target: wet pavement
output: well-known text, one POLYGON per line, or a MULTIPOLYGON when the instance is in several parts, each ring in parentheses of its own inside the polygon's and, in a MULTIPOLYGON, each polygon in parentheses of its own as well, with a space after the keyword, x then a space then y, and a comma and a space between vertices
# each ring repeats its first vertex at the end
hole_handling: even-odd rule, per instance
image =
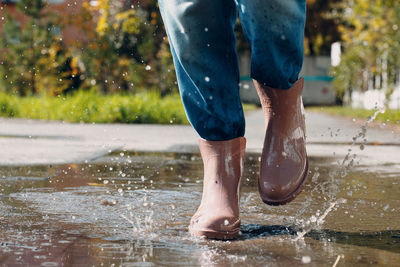
MULTIPOLYGON (((86 124, 20 119, 0 119, 0 166, 19 166, 26 165, 76 163, 82 162, 100 157, 117 150, 161 152, 198 152, 197 145, 198 137, 192 127, 187 125, 106 124, 86 124)), ((384 123, 377 123, 372 127, 372 123, 366 126, 367 131, 363 133, 363 128, 366 124, 366 119, 349 119, 316 112, 306 112, 306 121, 307 149, 309 156, 326 157, 337 156, 344 157, 347 153, 348 146, 353 142, 353 137, 358 136, 356 143, 366 145, 367 149, 363 152, 359 151, 360 158, 366 160, 365 164, 373 164, 382 163, 382 156, 392 163, 400 161, 395 157, 399 154, 400 140, 400 125, 393 127, 384 123)), ((246 113, 246 125, 247 151, 251 152, 260 153, 263 144, 264 134, 264 122, 262 110, 260 109, 246 113)))
POLYGON ((245 174, 241 202, 242 228, 238 240, 226 242, 192 238, 186 231, 190 218, 200 201, 202 184, 202 163, 198 153, 166 153, 117 151, 95 159, 77 164, 67 164, 20 166, 3 166, 0 171, 0 265, 51 266, 291 266, 400 266, 400 167, 394 162, 375 165, 358 160, 356 153, 361 152, 357 144, 345 157, 339 155, 327 157, 311 156, 309 179, 302 194, 290 204, 278 207, 267 206, 261 202, 256 188, 260 153, 247 153, 245 174))

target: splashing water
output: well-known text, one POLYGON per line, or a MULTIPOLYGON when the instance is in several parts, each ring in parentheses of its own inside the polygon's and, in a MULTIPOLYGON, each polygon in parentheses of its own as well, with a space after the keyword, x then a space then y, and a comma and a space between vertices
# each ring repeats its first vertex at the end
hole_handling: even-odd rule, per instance
MULTIPOLYGON (((144 233, 152 235, 153 234, 154 236, 153 229, 154 229, 153 224, 153 216, 154 212, 153 210, 149 208, 143 211, 144 213, 144 218, 141 218, 133 213, 134 207, 133 208, 131 204, 129 204, 125 206, 125 207, 128 213, 128 216, 124 214, 120 214, 120 216, 126 220, 132 225, 132 229, 133 233, 138 233, 142 234, 144 233)), ((147 195, 145 195, 142 200, 142 205, 145 207, 151 207, 147 201, 147 195)))
MULTIPOLYGON (((311 191, 309 195, 307 195, 305 203, 299 210, 291 221, 292 225, 301 227, 301 230, 297 230, 297 237, 293 240, 296 241, 303 239, 305 235, 314 229, 319 229, 323 224, 328 214, 338 205, 347 203, 347 200, 342 198, 337 200, 336 197, 339 192, 339 186, 340 180, 336 178, 345 178, 351 170, 354 165, 357 154, 351 152, 353 151, 350 147, 347 153, 341 162, 338 162, 338 167, 328 173, 329 178, 326 182, 318 183, 311 191), (325 210, 323 214, 319 210, 309 218, 305 220, 300 218, 304 213, 309 210, 313 200, 313 194, 319 191, 328 198, 322 210, 325 210)), ((359 147, 362 151, 367 141, 365 138, 367 131, 367 126, 376 119, 379 113, 385 113, 385 108, 375 111, 374 113, 361 127, 359 131, 352 139, 351 147, 355 146, 358 140, 363 140, 359 147)), ((316 166, 312 179, 311 177, 312 182, 316 182, 320 174, 316 166)))

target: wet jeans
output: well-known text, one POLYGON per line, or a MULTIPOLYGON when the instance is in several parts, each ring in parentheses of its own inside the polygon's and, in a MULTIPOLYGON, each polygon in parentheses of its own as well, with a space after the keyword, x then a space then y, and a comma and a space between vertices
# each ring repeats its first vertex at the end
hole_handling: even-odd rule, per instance
POLYGON ((244 135, 245 123, 243 111, 239 94, 239 75, 238 58, 235 46, 234 26, 238 15, 246 38, 251 46, 251 56, 250 77, 270 87, 288 90, 297 79, 302 66, 303 58, 303 46, 306 6, 306 0, 158 0, 159 7, 169 40, 177 76, 179 88, 187 116, 190 122, 201 137, 207 140, 228 140, 244 135))

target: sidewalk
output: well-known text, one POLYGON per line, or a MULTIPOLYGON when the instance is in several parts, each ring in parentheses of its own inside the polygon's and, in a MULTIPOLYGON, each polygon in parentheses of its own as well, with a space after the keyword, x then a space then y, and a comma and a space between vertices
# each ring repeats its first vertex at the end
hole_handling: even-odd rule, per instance
MULTIPOLYGON (((97 158, 117 150, 153 151, 166 152, 197 152, 197 135, 190 126, 162 125, 129 124, 73 124, 69 123, 19 119, 8 119, 0 118, 0 165, 21 165, 44 164, 76 163, 97 158)), ((306 115, 308 151, 309 156, 322 157, 342 157, 347 154, 354 137, 362 132, 360 127, 364 122, 360 120, 354 122, 350 119, 337 117, 315 112, 308 112, 306 115)), ((389 129, 376 127, 367 127, 365 150, 359 150, 360 145, 354 146, 353 151, 357 150, 365 164, 399 164, 400 140, 400 134, 389 129)), ((264 135, 264 125, 262 111, 256 110, 246 115, 246 134, 248 152, 261 152, 264 135)), ((356 142, 363 143, 365 138, 361 138, 356 142)))

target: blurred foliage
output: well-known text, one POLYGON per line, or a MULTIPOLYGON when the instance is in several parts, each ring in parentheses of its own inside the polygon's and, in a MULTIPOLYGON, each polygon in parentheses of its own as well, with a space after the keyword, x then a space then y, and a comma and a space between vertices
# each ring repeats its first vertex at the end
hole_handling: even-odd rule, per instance
POLYGON ((139 93, 135 95, 125 95, 121 94, 105 95, 93 89, 85 91, 81 90, 74 93, 63 96, 54 97, 45 95, 37 96, 20 97, 0 92, 0 116, 7 117, 17 117, 34 119, 61 120, 71 122, 85 122, 108 123, 118 122, 121 123, 149 123, 172 124, 188 124, 180 97, 177 93, 171 94, 165 97, 161 97, 160 93, 152 91, 139 93))
POLYGON ((21 0, 17 5, 18 10, 26 15, 28 20, 24 25, 20 25, 16 18, 12 17, 5 10, 5 21, 3 25, 3 35, 0 41, 0 50, 4 51, 0 56, 0 84, 4 91, 21 95, 33 94, 46 92, 52 95, 56 95, 72 88, 78 88, 80 84, 79 76, 80 70, 74 63, 76 59, 72 57, 68 49, 63 43, 60 38, 56 33, 56 28, 53 22, 55 19, 55 15, 49 12, 43 12, 45 5, 44 1, 40 0, 21 0))
POLYGON ((44 0, 24 0, 17 3, 18 10, 29 18, 23 25, 13 16, 8 15, 5 8, 5 16, 0 47, 0 51, 8 51, 0 55, 0 80, 1 90, 10 93, 16 93, 20 95, 41 94, 57 95, 63 93, 67 93, 77 88, 86 89, 94 86, 103 93, 128 92, 136 93, 141 90, 159 90, 163 96, 177 91, 177 86, 172 58, 165 32, 163 28, 156 1, 149 1, 145 6, 129 4, 136 1, 119 1, 99 0, 97 5, 91 5, 89 1, 84 3, 78 12, 65 12, 65 17, 61 18, 47 9, 44 0), (61 36, 59 31, 73 25, 82 37, 67 46, 61 36))
POLYGON ((394 88, 395 84, 399 82, 400 78, 400 2, 396 0, 343 0, 333 6, 334 8, 330 15, 341 22, 339 29, 342 36, 344 53, 342 53, 340 65, 333 69, 334 81, 334 86, 338 94, 342 98, 351 94, 352 90, 357 90, 364 91, 370 88, 381 89, 385 90, 389 94, 394 88))
POLYGON ((177 91, 174 68, 170 51, 165 33, 161 27, 162 23, 157 7, 156 2, 152 1, 145 6, 131 4, 127 1, 118 1, 100 0, 96 6, 92 6, 87 2, 83 3, 83 8, 79 14, 80 20, 76 20, 76 14, 73 14, 69 22, 82 30, 88 38, 76 47, 82 48, 76 51, 85 67, 85 87, 96 85, 104 92, 138 92, 141 87, 160 91, 162 95, 177 91))
POLYGON ((306 26, 305 27, 305 44, 304 51, 306 55, 314 56, 317 55, 330 55, 331 47, 332 43, 340 40, 339 21, 333 17, 329 15, 331 13, 332 5, 337 3, 342 0, 307 0, 306 26))

